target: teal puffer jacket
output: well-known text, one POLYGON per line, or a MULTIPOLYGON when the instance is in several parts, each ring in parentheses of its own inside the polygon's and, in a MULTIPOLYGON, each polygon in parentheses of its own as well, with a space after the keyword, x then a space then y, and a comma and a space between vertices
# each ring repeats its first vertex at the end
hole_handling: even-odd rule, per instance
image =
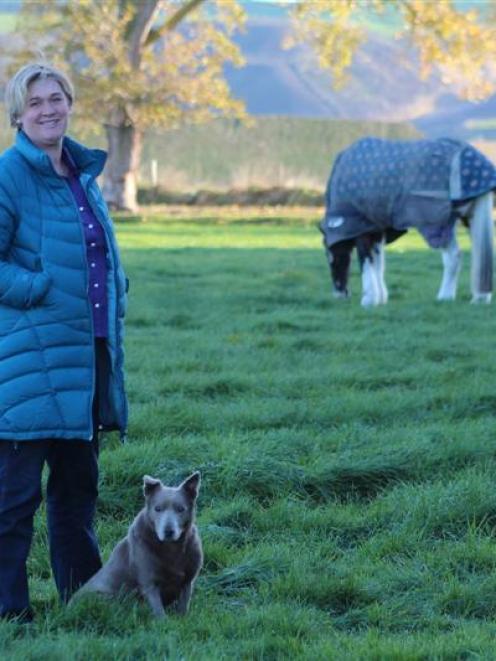
MULTIPOLYGON (((92 316, 89 300, 86 246, 78 210, 67 182, 56 174, 48 156, 19 131, 14 145, 0 157, 0 439, 18 441, 42 439, 92 439, 92 407, 95 377, 95 357, 92 316)), ((107 244, 109 337, 107 342, 109 359, 101 369, 102 383, 99 401, 100 421, 104 429, 125 431, 127 426, 127 404, 124 386, 123 359, 123 321, 126 299, 126 283, 109 215, 95 179, 102 171, 106 157, 105 152, 89 149, 66 137, 64 143, 80 173, 80 180, 93 210, 105 230, 107 244)))

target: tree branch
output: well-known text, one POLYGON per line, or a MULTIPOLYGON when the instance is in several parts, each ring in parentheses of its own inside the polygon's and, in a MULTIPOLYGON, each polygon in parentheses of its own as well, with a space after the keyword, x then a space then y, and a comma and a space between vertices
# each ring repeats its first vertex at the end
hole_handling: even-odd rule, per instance
POLYGON ((134 19, 129 39, 129 58, 131 65, 134 69, 138 69, 140 65, 143 45, 147 42, 152 26, 159 8, 160 0, 144 0, 136 14, 135 21, 134 19))
POLYGON ((179 23, 190 13, 206 0, 187 0, 183 6, 165 21, 165 23, 158 29, 150 31, 144 45, 147 46, 155 42, 168 32, 174 30, 179 23))

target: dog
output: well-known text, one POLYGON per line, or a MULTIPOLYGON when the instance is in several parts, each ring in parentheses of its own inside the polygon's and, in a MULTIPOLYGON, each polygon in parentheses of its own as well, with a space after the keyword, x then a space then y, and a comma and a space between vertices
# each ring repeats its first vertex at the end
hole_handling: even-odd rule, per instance
POLYGON ((158 479, 145 475, 143 481, 145 504, 130 526, 126 537, 119 542, 102 568, 74 595, 73 599, 83 594, 95 592, 111 596, 128 593, 136 593, 146 600, 155 616, 164 617, 166 606, 173 606, 178 614, 185 615, 188 610, 195 581, 203 564, 202 545, 195 522, 195 511, 200 482, 200 472, 195 472, 176 487, 166 486, 158 479))

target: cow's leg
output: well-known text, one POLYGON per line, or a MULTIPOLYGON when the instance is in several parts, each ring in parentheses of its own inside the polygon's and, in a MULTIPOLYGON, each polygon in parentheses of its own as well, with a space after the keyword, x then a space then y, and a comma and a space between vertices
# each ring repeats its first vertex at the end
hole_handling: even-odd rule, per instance
POLYGON ((471 282, 472 302, 488 303, 491 301, 493 284, 493 221, 492 217, 493 195, 492 191, 476 199, 470 219, 471 247, 471 282))
POLYGON ((348 298, 350 294, 348 286, 351 259, 351 255, 354 245, 354 240, 347 240, 336 243, 329 247, 326 244, 324 239, 324 244, 329 265, 333 284, 333 296, 337 298, 348 298))
POLYGON ((369 233, 356 238, 356 242, 362 277, 362 293, 361 304, 366 307, 378 305, 384 301, 384 296, 387 296, 387 290, 385 286, 382 270, 384 265, 382 259, 380 248, 383 238, 381 233, 369 233))
POLYGON ((452 239, 446 248, 442 249, 443 274, 441 284, 437 296, 437 300, 453 300, 456 298, 458 278, 461 267, 461 253, 457 241, 455 232, 452 239))

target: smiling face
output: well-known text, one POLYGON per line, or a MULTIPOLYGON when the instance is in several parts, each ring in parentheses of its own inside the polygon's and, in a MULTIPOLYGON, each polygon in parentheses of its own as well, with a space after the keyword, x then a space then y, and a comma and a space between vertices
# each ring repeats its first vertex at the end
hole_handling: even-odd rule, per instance
POLYGON ((69 116, 71 107, 70 102, 58 82, 51 78, 39 78, 32 82, 28 87, 25 106, 23 111, 19 118, 23 130, 33 143, 41 149, 53 148, 61 143, 67 129, 69 116))

